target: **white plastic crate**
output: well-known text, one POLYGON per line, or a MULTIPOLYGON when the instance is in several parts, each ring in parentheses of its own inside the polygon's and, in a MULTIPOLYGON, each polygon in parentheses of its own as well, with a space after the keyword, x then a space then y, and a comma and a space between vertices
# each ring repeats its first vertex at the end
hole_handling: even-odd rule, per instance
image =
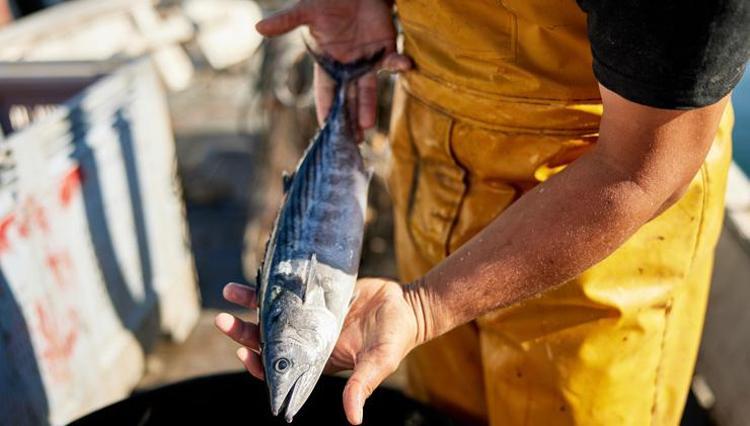
MULTIPOLYGON (((149 60, 141 60, 117 68, 113 73, 101 77, 95 72, 79 72, 78 83, 88 87, 61 106, 38 109, 28 105, 20 109, 47 114, 2 139, 0 159, 0 424, 64 424, 89 411, 127 395, 142 376, 145 351, 159 333, 167 333, 177 340, 185 339, 199 315, 199 299, 176 169, 174 144, 162 87, 149 60)), ((0 77, 0 90, 5 83, 18 88, 21 81, 38 79, 31 87, 43 87, 46 73, 58 81, 65 64, 24 64, 35 72, 0 77)), ((21 93, 0 99, 0 114, 7 113, 27 99, 21 93)), ((67 84, 75 87, 75 72, 62 73, 67 84)), ((49 100, 36 100, 45 106, 59 103, 51 89, 49 100)), ((25 123, 17 118, 14 128, 25 123)), ((91 69, 101 70, 101 63, 91 69)))

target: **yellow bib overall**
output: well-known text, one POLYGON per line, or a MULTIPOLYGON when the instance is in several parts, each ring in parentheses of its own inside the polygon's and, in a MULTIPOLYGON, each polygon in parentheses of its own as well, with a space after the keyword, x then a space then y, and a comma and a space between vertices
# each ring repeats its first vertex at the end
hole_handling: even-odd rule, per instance
MULTIPOLYGON (((497 425, 678 425, 689 386, 700 338, 711 275, 713 252, 721 228, 726 174, 730 160, 731 106, 725 113, 709 155, 682 200, 641 229, 610 257, 571 281, 534 299, 486 315, 414 350, 407 362, 411 388, 414 395, 467 421, 497 425)), ((397 256, 403 281, 417 279, 489 223, 522 194, 580 156, 596 141, 602 106, 592 69, 584 15, 573 0, 396 0, 405 36, 405 49, 417 66, 400 80, 395 98, 391 134, 394 162, 389 183, 395 203, 397 256)))

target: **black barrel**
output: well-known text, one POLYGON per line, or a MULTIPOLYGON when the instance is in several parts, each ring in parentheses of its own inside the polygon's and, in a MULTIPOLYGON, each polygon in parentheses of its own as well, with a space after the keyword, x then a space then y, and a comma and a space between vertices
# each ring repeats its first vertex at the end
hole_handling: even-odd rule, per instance
MULTIPOLYGON (((138 393, 129 398, 94 412, 72 423, 77 426, 94 425, 170 425, 174 424, 241 425, 245 426, 264 425, 287 425, 282 417, 272 417, 265 384, 243 372, 218 375, 198 378, 138 393)), ((379 387, 367 401, 364 413, 364 425, 412 426, 429 425, 455 425, 446 416, 394 390, 379 387)), ((342 394, 346 379, 336 377, 322 376, 310 397, 293 421, 293 426, 314 425, 348 425, 342 407, 342 394)))

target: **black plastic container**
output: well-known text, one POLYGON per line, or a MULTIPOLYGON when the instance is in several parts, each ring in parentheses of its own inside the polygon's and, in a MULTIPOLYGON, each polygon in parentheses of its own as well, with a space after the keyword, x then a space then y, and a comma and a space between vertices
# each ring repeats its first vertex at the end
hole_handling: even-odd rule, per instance
MULTIPOLYGON (((175 424, 240 425, 287 425, 282 417, 272 417, 265 384, 243 372, 204 377, 190 380, 135 394, 127 399, 94 412, 72 423, 77 426, 94 425, 171 425, 175 424)), ((429 425, 455 425, 448 417, 394 390, 379 387, 367 401, 364 413, 364 425, 412 426, 429 425)), ((342 408, 342 392, 346 382, 343 378, 323 376, 310 397, 292 423, 296 426, 311 425, 348 425, 342 408)))

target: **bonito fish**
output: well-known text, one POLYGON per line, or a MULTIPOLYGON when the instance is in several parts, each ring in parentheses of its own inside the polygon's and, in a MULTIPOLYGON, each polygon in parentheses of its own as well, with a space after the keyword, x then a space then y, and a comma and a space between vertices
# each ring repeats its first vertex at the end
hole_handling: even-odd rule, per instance
POLYGON ((371 57, 344 64, 327 57, 310 52, 318 63, 336 82, 335 99, 325 123, 305 152, 293 175, 284 179, 285 197, 267 246, 263 264, 259 271, 259 316, 261 339, 261 354, 273 415, 283 413, 289 423, 312 392, 336 343, 352 298, 359 265, 364 228, 366 200, 371 173, 364 165, 347 110, 347 85, 370 71, 383 55, 381 51, 371 57))

